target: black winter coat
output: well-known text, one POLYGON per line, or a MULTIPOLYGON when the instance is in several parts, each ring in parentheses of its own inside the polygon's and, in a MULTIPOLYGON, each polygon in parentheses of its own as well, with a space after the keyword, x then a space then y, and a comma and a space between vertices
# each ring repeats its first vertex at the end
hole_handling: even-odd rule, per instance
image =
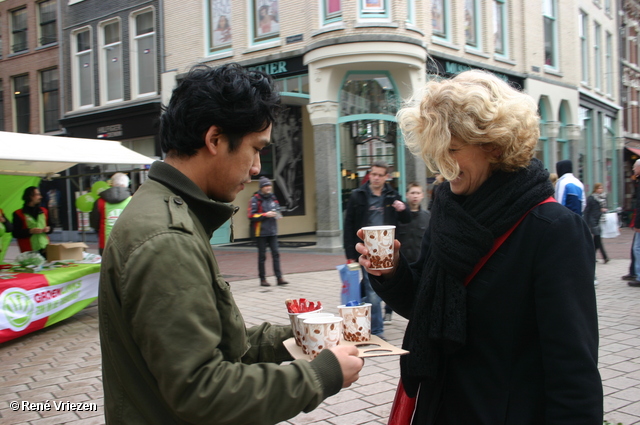
POLYGON ((587 199, 585 210, 583 212, 583 217, 593 235, 601 235, 600 220, 602 215, 601 206, 599 202, 591 194, 587 199))
MULTIPOLYGON (((598 329, 594 277, 594 251, 593 240, 582 218, 556 202, 537 206, 492 256, 467 287, 467 338, 465 346, 453 354, 443 354, 443 372, 438 379, 426 379, 421 382, 417 414, 412 423, 422 425, 601 425, 603 416, 603 390, 597 364, 598 348, 598 329)), ((373 288, 397 313, 411 320, 413 310, 425 307, 414 304, 418 286, 426 283, 422 268, 430 251, 430 228, 424 236, 420 260, 410 267, 403 257, 392 279, 384 282, 370 275, 373 288)), ((425 335, 408 335, 404 338, 421 338, 425 335)))
POLYGON ((400 251, 406 258, 409 263, 413 263, 418 259, 420 255, 422 239, 427 229, 430 219, 431 213, 421 208, 417 211, 410 211, 411 219, 410 223, 398 223, 396 231, 396 237, 401 243, 400 251))
MULTIPOLYGON (((343 240, 346 257, 348 259, 356 259, 360 256, 355 249, 355 244, 361 241, 356 234, 357 231, 368 224, 368 214, 369 202, 368 204, 369 181, 351 192, 345 215, 343 240)), ((411 218, 408 206, 401 212, 397 212, 392 204, 397 200, 402 201, 399 194, 387 183, 383 189, 384 225, 397 225, 399 222, 406 223, 410 222, 411 218)))

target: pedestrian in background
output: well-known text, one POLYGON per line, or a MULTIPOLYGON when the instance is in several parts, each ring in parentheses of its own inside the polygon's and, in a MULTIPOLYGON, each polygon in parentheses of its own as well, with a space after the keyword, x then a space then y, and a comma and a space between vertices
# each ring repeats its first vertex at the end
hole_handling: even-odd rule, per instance
POLYGON ((227 64, 217 68, 198 64, 180 80, 160 118, 160 143, 166 159, 152 163, 148 176, 114 226, 104 252, 100 275, 99 318, 106 424, 275 424, 316 408, 322 401, 357 380, 363 365, 356 347, 343 345, 322 351, 314 360, 293 360, 282 342, 293 336, 290 326, 277 326, 266 322, 248 329, 209 244, 213 232, 231 218, 237 209, 231 204, 237 195, 260 171, 260 151, 270 144, 272 124, 279 109, 279 95, 271 77, 265 73, 247 70, 238 64, 227 64))
MULTIPOLYGON (((413 425, 501 424, 506 425, 538 425, 545 424, 600 425, 603 417, 603 390, 598 368, 598 318, 594 285, 595 258, 592 239, 583 219, 555 202, 548 172, 534 155, 539 139, 539 117, 536 101, 492 74, 477 70, 460 73, 450 80, 430 81, 413 102, 398 113, 398 122, 410 151, 421 156, 431 170, 439 170, 447 180, 438 191, 418 262, 411 264, 399 253, 400 243, 395 242, 395 268, 383 271, 369 269, 372 285, 397 313, 409 319, 402 347, 410 352, 400 357, 401 383, 397 396, 409 407, 412 396, 416 402, 411 421, 413 425)), ((366 246, 357 244, 360 265, 371 267, 366 246)))
POLYGON ((283 279, 280 263, 280 256, 277 237, 278 231, 277 220, 281 218, 280 205, 274 193, 271 181, 267 177, 263 176, 259 178, 259 189, 252 197, 249 204, 248 213, 248 217, 251 223, 251 237, 256 239, 258 250, 258 267, 260 282, 260 286, 272 286, 266 279, 265 263, 267 246, 269 246, 272 255, 273 269, 277 279, 277 285, 285 285, 289 283, 283 279))
MULTIPOLYGON (((635 279, 627 281, 629 286, 640 287, 640 261, 637 260, 640 259, 640 235, 637 233, 640 232, 640 186, 638 186, 636 190, 635 208, 632 220, 630 226, 634 231, 634 235, 632 245, 632 250, 635 279)), ((635 176, 640 176, 640 159, 635 162, 633 169, 635 176)))
POLYGON ((604 194, 604 188, 602 183, 595 183, 593 193, 587 198, 587 202, 583 216, 593 236, 593 238, 596 254, 599 249, 606 265, 609 261, 609 259, 602 243, 600 221, 603 213, 608 211, 606 204, 606 197, 604 194))
MULTIPOLYGON (((640 206, 640 185, 639 181, 640 177, 640 159, 636 160, 632 169, 633 171, 631 178, 634 183, 635 189, 634 197, 635 195, 634 212, 629 227, 634 230, 630 255, 631 259, 629 269, 629 274, 622 276, 622 280, 630 281, 634 282, 638 280, 636 273, 636 259, 634 250, 636 241, 637 231, 635 231, 634 226, 636 215, 640 206)), ((629 285, 634 287, 635 285, 629 285)))
POLYGON ((575 213, 581 216, 586 205, 586 200, 583 183, 572 174, 572 162, 569 160, 563 160, 556 163, 556 168, 558 179, 555 188, 555 199, 561 204, 565 206, 575 213))
POLYGON ((99 199, 95 202, 89 218, 91 227, 98 232, 99 242, 99 252, 102 256, 108 238, 115 223, 131 199, 131 193, 129 189, 130 179, 125 173, 114 173, 109 182, 111 187, 99 193, 99 199))
MULTIPOLYGON (((401 199, 399 194, 386 182, 389 177, 389 165, 383 161, 376 161, 371 165, 368 181, 352 191, 347 206, 344 222, 344 232, 343 236, 345 253, 348 262, 357 262, 358 254, 355 247, 360 240, 356 233, 361 228, 366 226, 389 225, 397 226, 399 222, 408 223, 411 218, 409 211, 406 205, 401 199)), ((384 328, 381 299, 372 288, 367 273, 363 270, 363 276, 361 284, 364 294, 363 300, 372 304, 371 311, 371 334, 384 338, 384 328)))

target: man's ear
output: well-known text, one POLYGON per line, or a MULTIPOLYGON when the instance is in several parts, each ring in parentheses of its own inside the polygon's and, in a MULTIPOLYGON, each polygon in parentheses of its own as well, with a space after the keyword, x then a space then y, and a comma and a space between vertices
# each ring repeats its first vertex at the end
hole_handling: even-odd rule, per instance
POLYGON ((220 149, 222 134, 219 127, 213 124, 206 132, 204 137, 205 147, 210 154, 215 155, 217 154, 219 149, 220 149))

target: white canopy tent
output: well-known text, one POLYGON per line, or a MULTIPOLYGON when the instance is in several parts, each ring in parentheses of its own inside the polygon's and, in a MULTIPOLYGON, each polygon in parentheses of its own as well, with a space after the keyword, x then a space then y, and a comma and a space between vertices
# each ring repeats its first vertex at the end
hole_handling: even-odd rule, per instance
POLYGON ((6 132, 0 132, 0 174, 40 177, 50 177, 79 163, 86 164, 143 165, 150 164, 155 160, 124 147, 120 142, 111 140, 87 139, 6 132))

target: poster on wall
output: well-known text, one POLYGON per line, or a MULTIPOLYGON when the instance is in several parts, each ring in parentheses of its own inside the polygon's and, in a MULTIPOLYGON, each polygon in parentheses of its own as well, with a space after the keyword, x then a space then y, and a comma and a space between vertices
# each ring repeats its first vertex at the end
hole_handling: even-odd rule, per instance
POLYGON ((303 161, 303 144, 301 114, 301 106, 289 106, 278 117, 273 126, 272 137, 275 148, 275 168, 273 177, 275 181, 274 192, 282 208, 284 216, 290 216, 305 215, 303 161))
POLYGON ((279 0, 254 0, 255 32, 256 38, 268 38, 279 34, 279 0))
POLYGON ((210 25, 211 31, 211 50, 217 50, 231 46, 232 40, 231 23, 230 19, 231 11, 231 0, 210 0, 210 11, 211 21, 210 25))

